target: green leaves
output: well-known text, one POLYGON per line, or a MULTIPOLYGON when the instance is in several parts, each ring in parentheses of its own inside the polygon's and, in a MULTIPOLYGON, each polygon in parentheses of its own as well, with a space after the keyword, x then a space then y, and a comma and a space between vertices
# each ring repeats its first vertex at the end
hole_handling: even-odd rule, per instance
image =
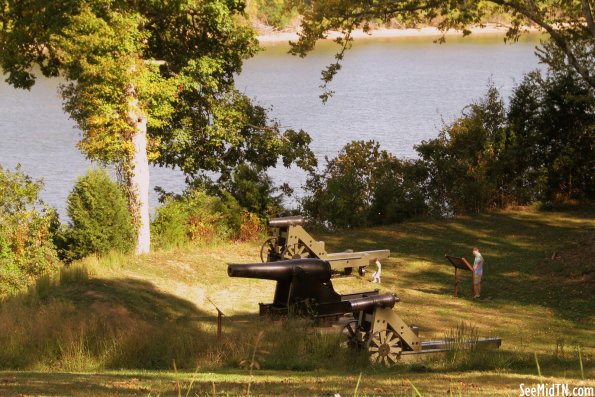
POLYGON ((52 237, 52 230, 57 220, 57 216, 54 210, 46 206, 38 197, 40 191, 43 185, 41 181, 36 181, 24 174, 19 165, 13 173, 0 167, 0 297, 7 293, 16 291, 26 286, 31 279, 41 274, 55 270, 58 264, 58 260, 55 248, 51 241, 52 237))
POLYGON ((127 201, 122 189, 109 176, 104 169, 89 170, 86 175, 79 179, 68 197, 67 208, 71 223, 64 233, 65 238, 64 257, 69 260, 78 259, 91 254, 106 254, 112 250, 127 253, 133 246, 134 229, 127 207, 127 201))
POLYGON ((381 150, 377 141, 352 141, 346 145, 336 157, 329 160, 321 173, 311 172, 305 187, 311 194, 302 201, 303 209, 312 217, 331 226, 341 228, 397 222, 423 213, 427 210, 421 187, 424 175, 418 175, 419 169, 415 162, 401 161, 388 152, 381 150))
MULTIPOLYGON (((232 77, 241 71, 242 61, 251 56, 259 49, 253 30, 237 24, 236 16, 243 12, 244 2, 237 0, 178 0, 166 3, 146 0, 133 3, 109 0, 93 0, 82 2, 71 0, 51 4, 43 0, 16 1, 4 0, 1 6, 9 11, 3 15, 0 33, 0 64, 14 86, 27 88, 33 85, 35 77, 30 71, 36 63, 46 75, 62 74, 69 82, 61 88, 65 108, 84 133, 79 147, 90 159, 121 166, 127 164, 134 153, 130 138, 135 133, 136 121, 129 119, 131 104, 138 107, 138 113, 147 117, 150 159, 164 165, 180 168, 189 175, 199 174, 202 170, 227 172, 240 161, 250 161, 268 167, 277 164, 275 150, 282 150, 285 165, 309 155, 304 134, 287 134, 297 139, 284 139, 276 125, 269 126, 264 109, 253 105, 247 97, 235 91, 232 77), (297 145, 298 157, 286 147, 293 143, 297 145)), ((305 165, 312 159, 299 162, 305 165)))
POLYGON ((593 155, 595 102, 586 85, 575 73, 563 73, 551 72, 543 78, 537 71, 527 75, 521 84, 515 88, 509 107, 505 108, 496 89, 491 86, 483 99, 469 106, 460 118, 443 129, 438 138, 424 142, 416 147, 429 174, 428 187, 428 196, 435 206, 442 207, 442 212, 460 213, 471 211, 476 212, 513 205, 526 205, 538 200, 553 202, 592 199, 595 193, 595 184, 592 177, 594 166, 593 155))
MULTIPOLYGON (((458 0, 378 0, 374 1, 360 0, 313 0, 309 1, 295 0, 291 3, 296 6, 303 16, 298 41, 291 43, 291 53, 302 57, 312 50, 318 40, 326 38, 328 31, 340 31, 342 35, 336 57, 336 61, 324 70, 321 78, 324 91, 321 97, 324 103, 333 93, 327 90, 327 86, 339 69, 351 31, 360 28, 368 32, 370 22, 382 21, 387 22, 393 20, 404 26, 415 26, 421 24, 434 24, 443 32, 453 29, 460 31, 466 36, 470 34, 469 26, 481 25, 495 11, 502 14, 508 14, 508 28, 505 41, 516 41, 527 26, 537 27, 547 33, 551 39, 551 45, 545 45, 542 49, 541 60, 551 66, 563 63, 565 68, 573 68, 590 87, 595 89, 595 79, 592 71, 595 66, 595 24, 592 19, 595 12, 591 3, 585 0, 562 1, 548 0, 529 1, 521 0, 486 0, 480 1, 458 0)), ((442 43, 446 40, 444 36, 435 41, 442 43)))
MULTIPOLYGON (((239 24, 237 17, 243 12, 244 2, 239 0, 175 0, 171 1, 67 0, 52 2, 45 0, 0 0, 0 7, 4 12, 0 18, 0 69, 8 74, 8 82, 19 88, 30 88, 36 79, 31 71, 37 64, 46 76, 62 76, 68 81, 61 88, 65 109, 84 134, 78 145, 88 158, 102 163, 115 165, 128 186, 129 204, 135 219, 148 219, 148 207, 140 205, 138 181, 133 177, 142 174, 134 161, 145 157, 133 143, 133 137, 149 137, 147 159, 162 165, 181 168, 191 179, 207 171, 220 172, 222 180, 227 179, 234 167, 241 163, 250 163, 262 168, 275 166, 280 155, 286 167, 296 162, 306 167, 314 157, 307 146, 309 139, 305 133, 289 134, 286 140, 275 123, 270 123, 263 108, 252 104, 249 98, 234 89, 234 75, 240 73, 243 60, 255 54, 259 47, 253 30, 239 24)), ((148 248, 148 237, 142 224, 135 222, 139 227, 139 253, 148 248)))

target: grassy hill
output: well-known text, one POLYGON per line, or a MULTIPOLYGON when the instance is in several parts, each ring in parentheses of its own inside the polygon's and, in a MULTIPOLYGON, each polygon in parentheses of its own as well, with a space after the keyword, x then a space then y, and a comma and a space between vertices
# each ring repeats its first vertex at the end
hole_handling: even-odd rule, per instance
MULTIPOLYGON (((275 282, 227 278, 226 263, 258 262, 259 243, 233 243, 158 252, 138 258, 118 256, 88 260, 75 264, 58 277, 43 279, 27 293, 0 303, 0 395, 169 395, 242 394, 248 392, 255 394, 354 394, 360 373, 362 377, 356 392, 361 395, 411 395, 414 385, 424 395, 460 394, 465 395, 519 395, 519 384, 556 383, 594 386, 595 318, 595 209, 540 212, 528 209, 462 217, 446 221, 422 221, 315 236, 326 241, 328 251, 390 248, 391 256, 383 265, 382 291, 397 293, 402 301, 394 308, 408 323, 418 325, 423 339, 438 338, 463 327, 473 329, 479 336, 499 336, 504 339, 500 351, 452 355, 431 361, 387 369, 368 366, 365 354, 354 354, 341 347, 338 328, 320 332, 302 321, 271 322, 257 318, 258 303, 271 301, 275 282), (470 278, 464 280, 462 297, 453 298, 453 272, 444 259, 444 253, 471 258, 470 248, 478 244, 486 260, 482 293, 490 300, 472 300, 470 294, 470 278), (215 304, 225 313, 222 340, 215 339, 215 304), (255 361, 260 369, 247 368, 255 361)), ((333 279, 335 289, 343 293, 372 288, 370 276, 333 279)))

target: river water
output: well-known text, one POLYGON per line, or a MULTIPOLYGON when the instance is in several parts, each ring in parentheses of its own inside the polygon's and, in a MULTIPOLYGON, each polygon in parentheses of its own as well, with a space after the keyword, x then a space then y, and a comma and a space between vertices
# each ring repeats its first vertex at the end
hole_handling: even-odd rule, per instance
MULTIPOLYGON (((501 36, 474 36, 466 38, 449 38, 446 44, 436 45, 429 37, 417 38, 370 39, 359 40, 347 54, 343 67, 330 86, 336 93, 325 105, 320 102, 320 70, 332 61, 336 45, 329 42, 321 43, 315 52, 302 59, 287 54, 288 47, 285 43, 266 46, 264 51, 245 63, 243 72, 237 79, 237 87, 262 105, 271 109, 270 113, 283 127, 306 130, 313 138, 312 148, 321 160, 326 156, 332 157, 348 142, 355 139, 376 139, 382 147, 402 158, 415 157, 414 144, 436 136, 443 123, 452 121, 466 105, 484 95, 490 80, 507 97, 525 73, 540 66, 533 52, 539 37, 530 36, 515 44, 504 44, 501 36)), ((41 198, 65 216, 65 200, 77 178, 92 166, 76 148, 80 133, 62 110, 57 90, 60 80, 40 78, 31 91, 15 90, 2 81, 0 85, 0 165, 12 170, 18 162, 31 177, 43 178, 45 185, 41 198)), ((184 179, 180 172, 154 167, 151 172, 152 185, 178 192, 184 189, 184 179)), ((299 192, 306 176, 296 168, 288 170, 281 167, 269 172, 277 183, 289 182, 299 192)), ((152 208, 157 204, 156 195, 151 191, 152 208)))

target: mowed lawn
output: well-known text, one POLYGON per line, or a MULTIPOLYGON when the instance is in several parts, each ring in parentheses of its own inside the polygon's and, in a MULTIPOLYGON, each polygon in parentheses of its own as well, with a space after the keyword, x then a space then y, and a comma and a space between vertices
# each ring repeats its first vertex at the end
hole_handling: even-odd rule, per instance
MULTIPOLYGON (((382 292, 395 292, 401 299, 395 309, 406 322, 419 326, 422 339, 440 338, 461 326, 472 327, 479 336, 498 336, 502 338, 501 355, 490 369, 423 363, 386 369, 353 365, 353 369, 284 371, 262 369, 250 371, 239 366, 212 364, 202 356, 198 369, 181 371, 107 370, 101 368, 92 372, 57 372, 49 366, 39 367, 32 363, 28 371, 0 371, 0 395, 72 395, 97 396, 120 395, 225 395, 248 394, 331 395, 412 395, 416 388, 422 395, 520 395, 520 383, 531 386, 541 383, 566 383, 572 386, 594 386, 593 355, 595 351, 595 209, 576 211, 540 211, 525 209, 462 217, 441 221, 419 221, 374 228, 343 231, 325 235, 313 232, 316 238, 326 241, 327 251, 391 249, 391 257, 383 263, 382 292), (461 297, 453 298, 453 270, 444 259, 444 253, 471 259, 471 246, 479 246, 486 261, 481 301, 471 299, 469 274, 464 276, 461 297)), ((134 290, 141 284, 145 295, 150 290, 179 301, 177 305, 193 307, 208 331, 214 333, 214 304, 224 312, 223 333, 233 340, 236 334, 246 338, 257 337, 258 327, 268 327, 267 323, 257 320, 258 302, 271 302, 275 283, 270 281, 228 278, 226 270, 227 263, 257 262, 260 244, 256 242, 196 247, 157 252, 140 258, 118 257, 85 261, 101 291, 85 295, 87 300, 115 291, 123 306, 136 304, 134 290)), ((363 277, 343 277, 332 280, 336 290, 342 293, 371 289, 371 273, 363 277)), ((187 316, 187 311, 168 313, 168 317, 187 316)))
POLYGON ((540 383, 555 384, 568 384, 569 389, 595 387, 593 380, 582 380, 561 376, 543 376, 494 372, 464 372, 423 374, 417 373, 402 374, 396 370, 392 373, 385 371, 380 374, 370 373, 355 374, 325 372, 256 371, 253 375, 237 371, 223 371, 216 373, 189 373, 130 371, 91 373, 43 373, 35 372, 1 373, 0 395, 39 396, 194 396, 277 395, 288 396, 368 396, 417 396, 416 390, 423 396, 520 396, 520 385, 533 388, 540 383))

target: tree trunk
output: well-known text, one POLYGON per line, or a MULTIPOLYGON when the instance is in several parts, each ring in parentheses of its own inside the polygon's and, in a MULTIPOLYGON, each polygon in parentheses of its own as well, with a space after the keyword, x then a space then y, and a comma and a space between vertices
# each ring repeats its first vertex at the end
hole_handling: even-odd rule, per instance
POLYGON ((149 207, 149 166, 147 152, 147 118, 145 114, 139 107, 134 88, 130 86, 129 91, 130 95, 128 116, 130 125, 133 126, 135 131, 132 137, 132 141, 134 149, 130 161, 128 173, 126 180, 129 197, 129 205, 134 222, 137 229, 136 250, 137 255, 150 252, 150 230, 149 207))
POLYGON ((147 153, 147 144, 146 117, 140 117, 136 126, 136 132, 132 139, 134 147, 134 156, 132 160, 132 174, 130 180, 131 186, 131 192, 136 195, 135 199, 136 203, 137 216, 135 217, 137 221, 137 231, 136 254, 138 255, 150 252, 150 230, 149 207, 149 167, 147 153))

